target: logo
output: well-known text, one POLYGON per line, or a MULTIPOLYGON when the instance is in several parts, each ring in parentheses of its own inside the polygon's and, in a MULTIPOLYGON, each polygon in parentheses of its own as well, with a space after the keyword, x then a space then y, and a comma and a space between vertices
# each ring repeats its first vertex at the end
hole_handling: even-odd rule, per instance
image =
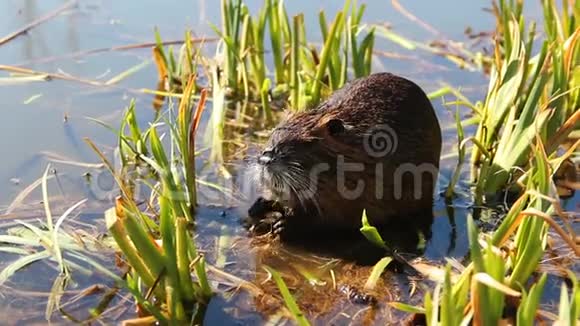
POLYGON ((387 124, 380 124, 370 129, 365 135, 363 140, 363 144, 364 148, 368 155, 377 158, 384 157, 391 154, 395 153, 397 149, 398 145, 398 138, 395 131, 387 124))

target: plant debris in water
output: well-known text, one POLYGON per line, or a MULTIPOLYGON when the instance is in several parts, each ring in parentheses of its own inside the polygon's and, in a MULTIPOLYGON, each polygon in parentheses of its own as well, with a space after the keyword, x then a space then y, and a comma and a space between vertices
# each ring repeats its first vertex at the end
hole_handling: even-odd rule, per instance
MULTIPOLYGON (((311 43, 303 13, 290 16, 283 1, 268 0, 253 14, 242 0, 221 0, 221 22, 213 25, 217 38, 194 39, 188 30, 183 40, 164 42, 156 29, 155 42, 73 53, 71 59, 101 52, 153 47, 151 60, 144 60, 105 81, 76 77, 61 71, 51 72, 16 66, 0 65, 10 76, 0 78, 0 85, 45 82, 58 79, 97 88, 115 87, 153 62, 158 73, 157 89, 124 89, 130 94, 152 94, 156 117, 147 125, 140 121, 136 101, 132 101, 118 126, 107 126, 116 135, 119 164, 114 165, 96 142, 86 139, 102 162, 92 165, 49 152, 42 154, 55 164, 108 170, 119 189, 114 204, 99 222, 83 220, 78 212, 92 204, 83 197, 70 206, 71 197, 49 195, 49 181, 63 193, 59 175, 48 166, 43 176, 23 189, 4 211, 0 251, 3 258, 0 285, 5 296, 30 299, 31 307, 19 315, 7 299, 1 299, 0 312, 22 322, 69 321, 78 323, 107 322, 182 324, 200 324, 210 319, 212 305, 221 305, 219 314, 253 323, 282 323, 290 318, 299 325, 344 323, 386 324, 405 320, 414 324, 445 325, 532 324, 539 321, 573 325, 580 317, 580 287, 578 283, 578 213, 566 211, 565 197, 575 198, 579 172, 578 160, 580 104, 580 2, 541 0, 543 31, 523 15, 524 1, 494 0, 491 12, 497 21, 495 33, 467 33, 479 42, 488 37, 493 51, 479 51, 462 43, 443 39, 438 31, 393 0, 394 9, 439 39, 428 44, 412 40, 381 24, 364 24, 365 5, 348 0, 331 20, 323 10, 317 16, 322 43, 311 43), (322 250, 318 252, 282 245, 264 237, 250 238, 238 224, 226 221, 233 209, 209 207, 201 198, 215 192, 221 204, 239 196, 239 191, 218 181, 239 179, 238 159, 282 116, 281 109, 308 110, 350 79, 371 74, 382 51, 375 48, 380 38, 409 51, 422 51, 442 57, 459 67, 489 75, 487 94, 475 102, 448 84, 430 94, 430 98, 455 97, 444 105, 454 109, 455 122, 448 128, 456 134, 456 146, 447 156, 458 159, 443 192, 449 210, 464 196, 472 197, 474 208, 461 224, 466 226, 465 259, 437 256, 431 261, 416 252, 409 254, 392 249, 362 215, 361 231, 379 256, 366 266, 343 260, 322 250), (492 218, 489 228, 477 228, 485 222, 484 209, 499 203, 506 208, 501 218, 492 218), (26 275, 29 271, 39 275, 32 285, 26 275), (35 204, 28 203, 38 190, 42 196, 35 204), (557 303, 549 307, 546 297, 557 303), (207 131, 201 136, 202 120, 207 131), (200 173, 209 169, 212 177, 200 173)), ((74 0, 0 39, 1 46, 76 6, 74 0)), ((44 92, 24 99, 26 106, 42 101, 44 92)), ((450 215, 449 225, 457 237, 457 224, 450 215)))

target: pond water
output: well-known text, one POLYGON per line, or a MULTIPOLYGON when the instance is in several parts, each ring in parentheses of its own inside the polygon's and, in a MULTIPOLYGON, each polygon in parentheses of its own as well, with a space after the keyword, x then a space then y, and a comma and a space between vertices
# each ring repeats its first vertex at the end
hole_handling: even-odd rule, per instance
MULTIPOLYGON (((188 27, 198 36, 214 36, 210 23, 219 24, 219 1, 153 1, 80 0, 77 6, 0 46, 0 64, 74 76, 83 79, 103 82, 130 68, 147 61, 148 65, 112 87, 94 86, 82 82, 58 80, 29 82, 16 84, 0 82, 0 95, 5 122, 0 130, 4 153, 0 171, 0 211, 3 215, 2 234, 17 227, 16 219, 33 222, 44 217, 40 190, 35 190, 22 200, 17 197, 31 184, 41 177, 49 162, 57 175, 49 184, 52 208, 57 215, 84 198, 88 200, 63 227, 77 232, 84 237, 102 237, 105 233, 103 211, 112 205, 113 181, 103 170, 91 165, 100 163, 98 158, 82 140, 89 137, 109 155, 116 142, 115 134, 88 118, 95 118, 117 128, 124 109, 132 98, 136 100, 138 118, 143 125, 153 118, 152 97, 135 91, 143 88, 156 89, 157 77, 149 48, 120 51, 104 51, 92 54, 70 55, 87 50, 152 42, 154 28, 158 27, 164 40, 180 40, 188 27), (92 175, 91 183, 87 183, 86 172, 92 175)), ((210 263, 240 278, 257 284, 265 291, 276 291, 261 267, 263 263, 280 270, 311 318, 321 324, 383 324, 404 316, 385 306, 375 309, 350 303, 332 284, 362 285, 370 273, 370 268, 315 253, 250 240, 239 222, 247 204, 213 201, 203 202, 197 215, 199 246, 205 251, 210 263), (307 274, 313 274, 319 283, 310 284, 303 278, 307 274)), ((491 6, 488 0, 466 1, 405 1, 405 8, 440 31, 436 36, 405 17, 387 1, 370 0, 363 21, 371 23, 387 23, 400 34, 422 42, 446 38, 471 43, 463 32, 468 25, 474 32, 494 30, 494 17, 483 9, 491 6)), ((472 100, 482 100, 488 81, 482 72, 463 70, 444 58, 418 51, 408 51, 389 41, 378 39, 375 48, 393 54, 389 57, 376 56, 373 71, 390 71, 414 80, 428 92, 437 90, 445 83, 459 88, 472 100)), ((0 316, 11 316, 8 324, 44 323, 47 297, 58 271, 54 262, 42 261, 25 267, 0 287, 0 316)), ((422 254, 426 260, 440 261, 445 257, 463 259, 467 252, 466 216, 473 214, 466 186, 450 206, 439 197, 435 203, 431 238, 422 254)), ((255 293, 239 290, 213 300, 205 313, 206 324, 253 324, 276 320, 277 306, 258 299, 255 293)), ((113 285, 112 279, 89 268, 83 272, 75 272, 63 299, 65 315, 55 311, 51 320, 60 323, 71 323, 71 316, 79 320, 90 318, 89 309, 97 305, 113 285)), ((66 2, 55 0, 3 0, 0 5, 5 18, 0 23, 0 37, 9 34, 66 2)), ((401 274, 392 273, 385 276, 377 291, 381 299, 421 303, 424 288, 428 286, 401 274), (409 295, 411 286, 418 283, 417 294, 409 295)), ((438 98, 433 102, 444 133, 444 146, 439 191, 444 188, 456 164, 456 158, 452 154, 456 145, 456 132, 453 127, 455 107, 445 107, 438 98)), ((310 40, 319 41, 317 14, 323 8, 331 18, 342 5, 341 1, 286 1, 289 14, 304 12, 310 40)), ((115 294, 109 308, 100 321, 111 324, 135 316, 130 296, 122 291, 115 294)), ((104 247, 94 258, 115 270, 115 260, 111 250, 104 247)), ((526 15, 536 19, 542 17, 538 1, 527 3, 526 15)), ((0 268, 17 259, 14 255, 0 254, 0 268)), ((240 285, 231 280, 218 285, 221 290, 240 285)), ((230 167, 234 174, 245 169, 243 164, 235 162, 230 167)), ((573 199, 566 202, 566 209, 576 210, 578 201, 573 199)), ((258 9, 263 1, 248 1, 252 11, 258 9)), ((482 216, 491 218, 496 212, 484 210, 482 216)), ((213 44, 207 44, 206 54, 213 54, 213 44)))

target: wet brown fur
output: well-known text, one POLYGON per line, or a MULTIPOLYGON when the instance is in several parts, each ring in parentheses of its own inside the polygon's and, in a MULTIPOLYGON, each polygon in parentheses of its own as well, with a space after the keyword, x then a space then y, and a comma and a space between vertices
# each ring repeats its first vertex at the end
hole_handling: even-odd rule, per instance
MULTIPOLYGON (((315 109, 293 115, 275 129, 265 150, 275 150, 277 169, 285 169, 291 164, 302 167, 307 176, 309 170, 318 163, 328 163, 331 169, 320 174, 313 200, 304 201, 292 194, 282 202, 295 212, 288 222, 308 226, 334 227, 347 229, 360 228, 362 209, 366 211, 372 225, 385 225, 391 223, 408 223, 419 215, 431 214, 433 191, 436 179, 426 176, 421 184, 421 195, 419 199, 413 198, 414 187, 410 175, 403 176, 402 197, 394 198, 394 171, 403 164, 428 164, 438 169, 441 149, 441 132, 433 107, 421 88, 409 80, 387 73, 377 73, 365 78, 352 81, 315 109), (376 158, 367 153, 363 144, 369 131, 385 123, 395 131, 398 144, 395 152, 376 158), (337 191, 336 164, 339 156, 343 156, 345 162, 365 164, 364 172, 346 172, 347 189, 353 189, 359 180, 365 180, 365 189, 362 196, 356 199, 346 199, 337 191), (383 165, 383 199, 376 199, 375 170, 378 163, 383 165), (344 125, 344 131, 332 135, 328 127, 329 121, 339 119, 344 125)), ((272 170, 263 170, 262 182, 275 196, 280 195, 270 181, 272 170)))

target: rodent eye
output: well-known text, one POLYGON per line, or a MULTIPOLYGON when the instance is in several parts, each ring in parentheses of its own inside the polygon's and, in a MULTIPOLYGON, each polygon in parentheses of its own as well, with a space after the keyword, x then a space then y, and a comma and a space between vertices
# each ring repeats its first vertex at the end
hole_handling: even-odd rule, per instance
POLYGON ((341 133, 344 132, 345 128, 343 121, 339 119, 331 119, 326 123, 326 127, 327 129, 331 135, 336 135, 341 133))

